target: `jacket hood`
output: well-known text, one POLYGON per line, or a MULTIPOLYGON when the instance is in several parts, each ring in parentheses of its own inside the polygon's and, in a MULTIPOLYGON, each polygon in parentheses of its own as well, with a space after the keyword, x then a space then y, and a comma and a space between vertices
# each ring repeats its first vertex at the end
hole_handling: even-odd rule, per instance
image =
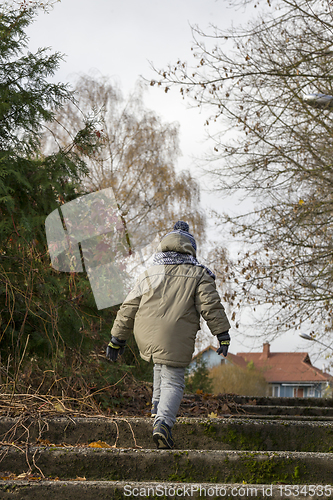
POLYGON ((162 252, 166 252, 171 251, 186 254, 193 255, 191 256, 196 257, 196 252, 191 243, 190 239, 184 235, 176 232, 172 232, 164 237, 161 241, 156 251, 162 252))

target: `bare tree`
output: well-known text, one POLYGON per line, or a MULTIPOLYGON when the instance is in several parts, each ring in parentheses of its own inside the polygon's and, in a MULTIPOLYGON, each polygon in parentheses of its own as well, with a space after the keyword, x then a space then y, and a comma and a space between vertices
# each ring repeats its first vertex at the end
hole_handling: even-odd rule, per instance
POLYGON ((235 217, 225 215, 223 222, 231 222, 233 234, 246 242, 246 250, 241 253, 229 278, 235 281, 240 292, 235 305, 251 304, 255 309, 262 305, 261 319, 267 333, 311 325, 312 333, 324 334, 332 331, 333 311, 333 250, 332 233, 333 197, 332 193, 333 177, 333 116, 329 108, 319 109, 308 106, 303 95, 310 93, 333 94, 332 82, 333 66, 333 21, 330 2, 314 0, 282 0, 245 27, 226 31, 213 27, 210 34, 204 33, 197 27, 193 28, 193 53, 196 61, 192 68, 183 60, 164 70, 156 70, 159 76, 151 84, 158 84, 166 90, 173 86, 178 86, 182 95, 198 106, 207 107, 212 113, 206 124, 212 124, 212 149, 206 169, 214 178, 214 189, 243 193, 245 199, 250 199, 254 208, 235 217))
POLYGON ((205 218, 199 206, 200 193, 198 184, 188 171, 176 172, 176 162, 180 153, 178 142, 178 125, 174 123, 163 123, 156 114, 144 108, 142 100, 142 93, 139 86, 129 98, 125 99, 119 89, 105 78, 95 79, 85 75, 78 80, 76 87, 77 102, 68 104, 57 117, 58 125, 54 126, 45 139, 45 147, 49 148, 54 139, 64 148, 71 147, 73 139, 84 126, 87 118, 98 122, 96 135, 103 146, 95 151, 88 152, 81 148, 81 154, 86 156, 86 162, 90 172, 90 180, 86 187, 93 191, 109 187, 113 187, 119 208, 126 224, 134 246, 142 246, 151 242, 156 235, 160 235, 172 228, 173 222, 181 218, 189 221, 192 231, 203 241, 204 235, 205 218))

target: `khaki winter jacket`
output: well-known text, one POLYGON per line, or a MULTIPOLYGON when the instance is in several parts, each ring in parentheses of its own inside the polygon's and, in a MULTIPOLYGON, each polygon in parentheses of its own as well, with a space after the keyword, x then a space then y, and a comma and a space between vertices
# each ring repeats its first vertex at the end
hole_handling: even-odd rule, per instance
MULTIPOLYGON (((197 332, 200 328, 200 314, 205 319, 212 334, 216 335, 229 330, 230 326, 213 279, 204 268, 191 264, 157 265, 153 266, 139 277, 135 287, 126 298, 119 311, 110 334, 121 340, 127 340, 133 331, 141 356, 144 360, 148 361, 152 358, 154 363, 160 363, 177 367, 186 367, 191 362, 197 332)), ((173 233, 166 236, 161 242, 158 250, 163 252, 172 251, 191 254, 195 257, 195 252, 188 238, 178 233, 173 233)))

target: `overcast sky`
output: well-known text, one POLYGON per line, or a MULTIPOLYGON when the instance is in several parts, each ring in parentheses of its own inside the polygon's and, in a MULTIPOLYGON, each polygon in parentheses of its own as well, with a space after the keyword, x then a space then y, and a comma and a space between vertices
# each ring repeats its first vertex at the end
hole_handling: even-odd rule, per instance
MULTIPOLYGON (((131 92, 140 76, 149 80, 157 77, 150 65, 152 61, 157 68, 164 68, 180 59, 192 62, 193 58, 191 51, 192 39, 190 25, 197 25, 206 32, 212 23, 225 30, 233 24, 237 25, 241 19, 243 23, 257 12, 251 7, 245 12, 230 7, 226 0, 73 0, 61 0, 49 14, 40 13, 35 22, 28 28, 29 50, 34 51, 39 47, 49 47, 66 55, 56 75, 57 81, 74 83, 79 74, 94 73, 109 77, 120 85, 124 93, 131 92)), ((197 157, 203 156, 208 146, 205 140, 204 114, 198 109, 190 109, 182 99, 178 90, 173 90, 165 94, 161 89, 149 87, 145 96, 145 105, 158 113, 164 121, 172 122, 177 121, 180 125, 180 146, 183 154, 179 161, 178 168, 189 168, 193 173, 197 157)), ((271 351, 288 351, 297 350, 313 352, 314 345, 290 334, 273 341, 271 351)), ((212 206, 222 211, 232 210, 230 201, 210 195, 203 194, 203 208, 207 210, 212 206)), ((237 335, 235 330, 231 352, 245 351, 250 348, 257 350, 262 350, 262 341, 255 344, 243 343, 244 337, 237 335)), ((322 367, 322 357, 316 363, 317 367, 322 367)), ((316 362, 316 355, 311 358, 316 362)))
MULTIPOLYGON (((192 61, 193 57, 191 51, 192 38, 190 25, 198 24, 203 30, 209 30, 211 24, 215 23, 220 27, 227 28, 241 13, 230 8, 225 0, 102 0, 61 0, 49 14, 40 14, 35 22, 28 30, 31 51, 45 45, 66 55, 56 77, 62 81, 74 82, 78 75, 84 73, 95 73, 110 77, 112 81, 118 82, 125 93, 131 92, 140 77, 150 80, 158 77, 150 65, 150 61, 158 68, 165 68, 170 63, 174 63, 179 59, 192 61)), ((193 166, 193 157, 201 155, 207 146, 203 144, 205 136, 203 114, 197 109, 190 109, 182 99, 177 88, 165 94, 163 90, 149 87, 145 97, 146 106, 156 111, 167 122, 180 122, 181 148, 183 155, 179 162, 179 168, 189 168, 193 166)))

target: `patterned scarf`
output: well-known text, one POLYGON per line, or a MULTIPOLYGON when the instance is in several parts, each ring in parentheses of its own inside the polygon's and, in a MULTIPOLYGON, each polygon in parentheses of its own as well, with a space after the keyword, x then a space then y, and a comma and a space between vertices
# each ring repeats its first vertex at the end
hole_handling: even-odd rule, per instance
POLYGON ((189 254, 184 254, 173 251, 168 251, 166 252, 161 252, 155 253, 153 260, 153 265, 170 265, 189 264, 198 266, 204 268, 215 281, 215 275, 209 268, 204 265, 199 263, 196 258, 189 254))

